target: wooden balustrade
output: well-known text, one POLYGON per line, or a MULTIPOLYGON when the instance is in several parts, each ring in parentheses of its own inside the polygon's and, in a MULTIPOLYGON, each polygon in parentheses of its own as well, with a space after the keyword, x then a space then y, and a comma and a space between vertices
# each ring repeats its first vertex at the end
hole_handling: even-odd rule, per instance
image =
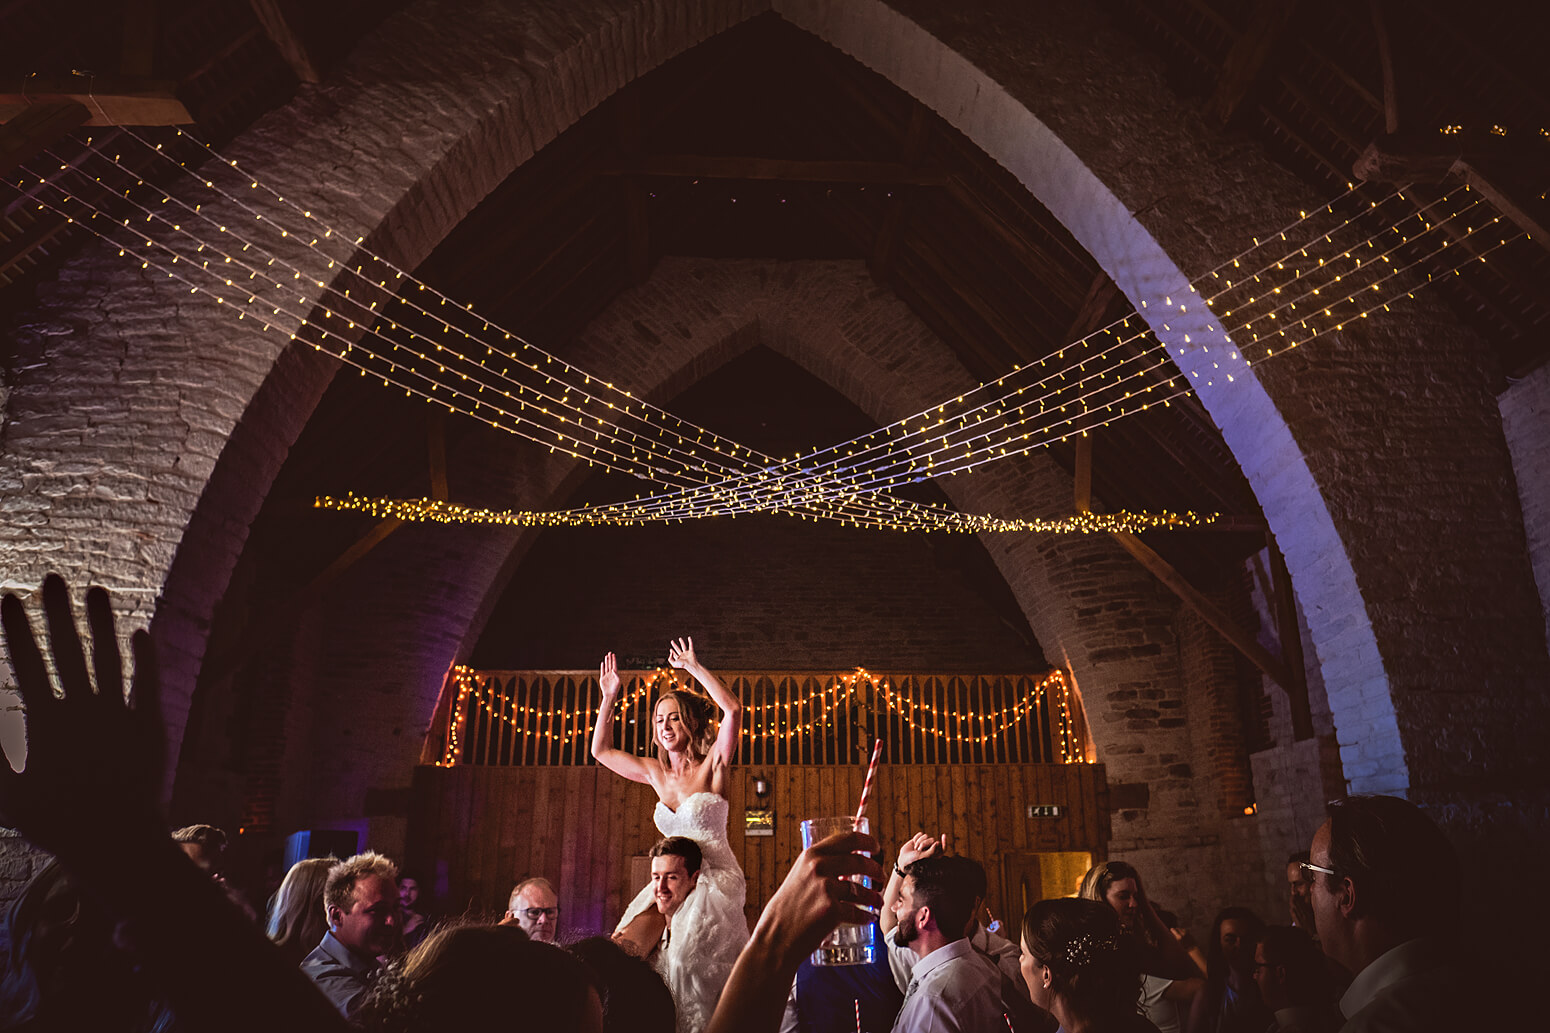
MULTIPOLYGON (((850 672, 780 672, 722 671, 717 673, 744 704, 744 719, 738 762, 745 765, 865 765, 877 735, 884 737, 887 764, 1076 763, 1087 758, 1086 725, 1065 673, 1057 670, 1041 674, 985 674, 877 673, 858 670, 850 672)), ((594 671, 479 671, 458 667, 449 678, 445 724, 431 733, 440 767, 458 764, 571 766, 595 764, 588 749, 601 697, 594 671)), ((659 690, 688 679, 676 671, 620 671, 623 686, 614 716, 614 746, 644 756, 652 745, 652 705, 659 690)))

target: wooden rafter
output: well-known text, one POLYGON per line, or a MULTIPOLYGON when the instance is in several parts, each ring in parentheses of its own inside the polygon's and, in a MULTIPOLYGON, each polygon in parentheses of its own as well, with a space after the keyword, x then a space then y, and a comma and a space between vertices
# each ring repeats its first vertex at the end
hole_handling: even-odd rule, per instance
POLYGON ((38 75, 22 80, 11 79, 0 83, 0 122, 9 123, 29 108, 39 105, 74 103, 85 107, 89 113, 84 125, 162 126, 191 124, 194 119, 175 93, 176 84, 170 81, 115 76, 63 75, 38 75))
POLYGON ((64 100, 37 104, 26 108, 0 127, 0 173, 7 172, 28 161, 50 148, 90 120, 91 113, 85 105, 73 100, 64 100))
POLYGON ((1266 67, 1297 7, 1297 0, 1257 0, 1248 27, 1234 42, 1223 63, 1210 107, 1218 122, 1223 125, 1230 123, 1240 111, 1246 97, 1266 73, 1266 67))
POLYGON ((1397 86, 1391 41, 1385 16, 1383 0, 1370 0, 1371 17, 1378 47, 1383 87, 1383 102, 1385 121, 1385 132, 1391 135, 1400 132, 1400 117, 1397 86))
POLYGON ((856 183, 870 185, 946 186, 949 178, 945 172, 926 169, 912 169, 901 163, 866 161, 832 161, 710 155, 649 155, 637 161, 605 165, 597 170, 600 175, 833 183, 856 183))
POLYGON ((1287 687, 1292 680, 1283 662, 1273 655, 1242 629, 1227 615, 1162 557, 1133 534, 1113 533, 1115 540, 1139 562, 1196 612, 1230 644, 1279 685, 1287 687))
POLYGON ((250 5, 265 33, 302 83, 318 83, 321 78, 318 64, 308 43, 295 24, 295 10, 284 0, 249 0, 250 5))

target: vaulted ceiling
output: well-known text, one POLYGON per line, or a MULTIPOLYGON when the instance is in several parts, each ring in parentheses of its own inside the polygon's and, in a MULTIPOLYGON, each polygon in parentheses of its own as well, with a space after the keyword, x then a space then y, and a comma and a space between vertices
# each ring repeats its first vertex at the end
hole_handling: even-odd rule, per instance
MULTIPOLYGON (((558 348, 665 255, 861 259, 982 379, 1046 356, 1129 310, 1122 296, 1081 247, 1015 179, 929 110, 837 51, 770 14, 739 26, 632 84, 574 126, 496 189, 418 270, 419 276, 541 344, 558 348)), ((1405 179, 1462 155, 1517 220, 1543 226, 1550 114, 1533 50, 1546 36, 1512 16, 1438 4, 1196 0, 1109 0, 1114 19, 1144 37, 1182 94, 1196 98, 1226 136, 1256 142, 1327 194, 1344 188, 1354 163, 1378 140, 1369 167, 1405 179)), ((47 0, 12 0, 4 5, 0 67, 35 71, 41 80, 85 67, 166 80, 202 135, 219 144, 336 64, 396 4, 336 3, 326 17, 278 0, 106 4, 105 17, 83 20, 47 0)), ((1228 518, 1216 532, 1153 536, 1168 559, 1193 577, 1212 579, 1263 544, 1262 519, 1249 486, 1202 408, 1191 399, 1121 420, 1093 435, 1092 493, 1106 509, 1220 511, 1228 518)), ((290 513, 313 495, 369 482, 385 493, 423 494, 425 477, 403 457, 425 455, 423 428, 355 382, 337 384, 317 412, 271 502, 290 513)), ((1449 298, 1492 347, 1505 377, 1523 372, 1550 356, 1550 267, 1541 239, 1521 241, 1446 282, 1449 298)), ((68 225, 8 194, 0 224, 0 315, 24 311, 34 291, 81 243, 68 225)), ((78 131, 52 148, 76 161, 111 142, 113 130, 78 131)), ((321 530, 302 562, 321 565, 347 535, 321 530)), ((1074 445, 1056 445, 1051 454, 1073 472, 1080 462, 1074 445)), ((453 437, 487 431, 452 426, 453 437)))

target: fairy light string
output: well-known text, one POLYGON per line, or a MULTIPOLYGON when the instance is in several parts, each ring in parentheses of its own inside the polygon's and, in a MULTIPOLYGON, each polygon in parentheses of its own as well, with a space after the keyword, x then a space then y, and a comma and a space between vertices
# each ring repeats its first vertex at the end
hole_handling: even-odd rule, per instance
MULTIPOLYGON (((436 382, 432 379, 421 385, 410 383, 406 387, 402 379, 393 379, 396 372, 417 373, 389 358, 385 360, 386 376, 383 367, 371 367, 361 360, 361 356, 371 356, 371 351, 308 319, 290 308, 286 302, 271 306, 267 313, 251 307, 256 298, 250 293, 245 302, 239 298, 233 301, 231 307, 239 312, 238 319, 252 314, 264 320, 264 329, 270 329, 271 321, 282 314, 292 316, 300 327, 314 329, 323 342, 334 340, 338 348, 329 352, 342 361, 361 370, 363 375, 381 376, 385 384, 391 381, 397 386, 405 386, 405 391, 445 405, 453 411, 460 411, 457 403, 435 395, 436 382)), ((191 292, 208 294, 219 304, 225 304, 228 299, 169 267, 188 256, 169 247, 163 242, 142 236, 138 239, 141 246, 161 251, 167 260, 157 261, 142 254, 135 256, 143 268, 154 268, 190 287, 191 292)), ((480 403, 465 391, 459 391, 455 380, 448 393, 455 399, 460 397, 475 402, 471 407, 463 407, 463 411, 492 425, 556 449, 555 443, 528 433, 522 428, 532 423, 531 419, 517 419, 513 425, 483 415, 479 410, 480 403)), ((229 277, 222 277, 228 264, 247 270, 250 279, 262 273, 259 267, 233 258, 229 253, 217 252, 224 259, 213 272, 210 268, 211 259, 197 259, 184 263, 183 268, 206 273, 229 287, 234 285, 229 277)), ((558 450, 609 469, 645 476, 656 471, 633 469, 623 463, 611 463, 599 456, 596 447, 590 456, 565 445, 562 435, 558 450)), ((846 518, 859 522, 870 522, 874 524, 897 523, 880 519, 887 509, 873 505, 853 508, 846 518)), ((949 510, 933 515, 930 507, 906 502, 898 508, 918 518, 939 520, 951 514, 949 510)), ((147 215, 147 221, 161 221, 175 232, 187 234, 180 224, 161 217, 143 205, 138 205, 139 210, 147 215)), ((43 199, 39 207, 47 207, 79 224, 72 211, 59 204, 43 199)), ((130 246, 88 225, 98 235, 119 248, 120 254, 127 254, 130 246)), ((283 281, 270 279, 268 283, 279 291, 287 288, 283 281)), ((85 201, 60 189, 65 201, 85 201)), ((202 253, 209 245, 201 243, 194 254, 202 253)), ((324 350, 318 340, 310 341, 311 346, 324 350)), ((92 219, 102 214, 100 210, 93 208, 91 214, 92 219)), ((113 223, 128 226, 130 221, 115 219, 113 223)), ((578 438, 572 438, 573 444, 583 444, 578 438)), ((325 309, 325 316, 332 316, 331 312, 325 309)), ((275 264, 272 257, 267 264, 275 264)), ((486 407, 501 412, 497 407, 486 407)), ((291 334, 294 340, 300 334, 291 334)), ((530 409, 542 409, 535 405, 530 409)), ((299 272, 292 277, 299 278, 299 272)))
MULTIPOLYGON (((859 667, 852 672, 822 677, 819 687, 797 697, 744 704, 741 744, 745 749, 757 743, 799 745, 834 733, 835 715, 875 706, 880 720, 900 719, 909 734, 918 733, 943 744, 986 746, 1048 709, 1051 716, 1051 732, 1062 763, 1082 762, 1068 676, 1059 669, 1046 673, 1010 704, 969 714, 924 698, 925 690, 903 690, 892 676, 878 675, 859 667), (966 724, 979 731, 963 731, 966 724)), ((534 706, 511 699, 498 676, 458 664, 452 670, 454 693, 447 740, 439 766, 457 765, 468 734, 468 721, 477 713, 510 729, 509 734, 542 743, 580 746, 592 735, 595 706, 589 682, 579 687, 587 702, 573 706, 534 706)), ((624 714, 667 690, 684 688, 671 670, 660 669, 635 676, 614 706, 624 714)))
MULTIPOLYGON (((1355 187, 1199 277, 1188 299, 1164 298, 1163 331, 1192 304, 1222 307, 1221 332, 1229 351, 1185 376, 1147 324, 1132 325, 1133 315, 965 393, 866 435, 786 460, 763 456, 649 405, 498 327, 348 237, 179 130, 187 138, 302 221, 289 223, 251 205, 154 144, 154 150, 292 251, 311 249, 326 267, 321 278, 270 251, 251 229, 240 233, 198 205, 178 200, 111 158, 132 180, 121 189, 89 176, 96 186, 161 228, 157 236, 44 176, 29 193, 37 202, 90 229, 128 255, 268 329, 272 326, 384 383, 595 466, 632 474, 668 489, 627 503, 559 512, 553 522, 614 523, 771 511, 867 526, 922 530, 1027 529, 1029 522, 974 516, 899 499, 890 492, 904 484, 959 473, 1090 431, 1188 392, 1191 379, 1233 376, 1252 361, 1232 340, 1245 333, 1261 361, 1407 296, 1439 274, 1422 267, 1442 256, 1443 275, 1506 245, 1520 232, 1477 248, 1468 241, 1501 222, 1465 185, 1419 206, 1399 190, 1361 210, 1355 187), (1364 241, 1347 245, 1343 239, 1363 223, 1377 226, 1364 241), (123 243, 89 223, 99 219, 136 240, 123 243), (213 227, 228 249, 183 224, 213 227), (1383 213, 1396 200, 1408 206, 1396 219, 1383 213), (1428 233, 1442 238, 1429 252, 1418 248, 1428 233), (1425 281, 1406 287, 1406 274, 1425 275, 1425 281), (1342 218, 1336 203, 1359 210, 1342 218), (403 307, 407 315, 388 317, 389 307, 403 307)), ((543 515, 480 512, 493 522, 545 522, 543 515)), ((1192 343, 1187 331, 1174 349, 1181 357, 1192 343)), ((61 160, 58 176, 85 175, 61 160)), ((320 498, 319 508, 348 508, 320 498)), ((447 515, 425 507, 425 520, 447 515)), ((375 500, 402 506, 413 500, 375 500)))

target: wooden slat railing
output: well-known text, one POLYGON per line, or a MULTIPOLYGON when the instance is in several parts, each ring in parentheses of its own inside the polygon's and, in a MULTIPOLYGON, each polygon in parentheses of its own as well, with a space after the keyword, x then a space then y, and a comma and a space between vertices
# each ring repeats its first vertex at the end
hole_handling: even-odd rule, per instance
MULTIPOLYGON (((1087 758, 1086 724, 1066 674, 1058 669, 1042 674, 987 674, 875 673, 859 670, 850 672, 717 672, 744 704, 740 765, 866 764, 874 738, 884 736, 886 763, 904 764, 1077 763, 1087 758)), ((588 671, 481 671, 456 667, 449 676, 445 725, 432 729, 440 765, 592 765, 589 746, 601 696, 595 673, 588 671)), ((673 670, 619 672, 623 686, 614 718, 614 746, 644 756, 652 747, 652 708, 657 692, 682 678, 673 670)))

